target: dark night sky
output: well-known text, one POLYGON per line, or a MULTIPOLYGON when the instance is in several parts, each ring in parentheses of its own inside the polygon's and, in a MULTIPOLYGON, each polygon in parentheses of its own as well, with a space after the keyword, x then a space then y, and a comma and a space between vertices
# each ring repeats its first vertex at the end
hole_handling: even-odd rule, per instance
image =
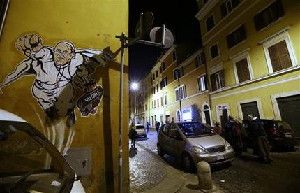
MULTIPOLYGON (((201 46, 200 30, 199 23, 195 17, 198 10, 196 0, 129 0, 129 36, 134 38, 134 32, 136 23, 139 19, 139 14, 142 12, 151 11, 154 15, 154 27, 159 26, 166 23, 166 27, 172 31, 175 38, 175 44, 180 45, 189 45, 196 49, 201 46)), ((155 63, 160 54, 162 50, 155 47, 136 44, 129 49, 129 76, 131 81, 140 80, 152 67, 155 63)))

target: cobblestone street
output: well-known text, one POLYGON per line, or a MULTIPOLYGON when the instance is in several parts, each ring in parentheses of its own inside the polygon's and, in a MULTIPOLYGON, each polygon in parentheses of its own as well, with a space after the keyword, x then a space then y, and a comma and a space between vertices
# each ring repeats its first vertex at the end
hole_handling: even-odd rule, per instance
MULTIPOLYGON (((230 167, 212 167, 212 177, 215 187, 219 192, 238 193, 296 193, 300 192, 300 155, 299 150, 295 152, 284 152, 280 153, 272 152, 271 156, 273 160, 271 165, 258 163, 250 154, 246 154, 241 158, 236 158, 230 167)), ((197 178, 196 174, 184 173, 178 165, 173 157, 167 156, 163 159, 158 156, 156 147, 157 139, 157 135, 155 131, 149 131, 147 140, 141 140, 137 141, 137 153, 134 157, 130 158, 130 171, 131 193, 146 192, 164 192, 164 193, 173 192, 201 192, 200 190, 196 190, 197 178), (163 191, 161 188, 166 188, 163 191)))

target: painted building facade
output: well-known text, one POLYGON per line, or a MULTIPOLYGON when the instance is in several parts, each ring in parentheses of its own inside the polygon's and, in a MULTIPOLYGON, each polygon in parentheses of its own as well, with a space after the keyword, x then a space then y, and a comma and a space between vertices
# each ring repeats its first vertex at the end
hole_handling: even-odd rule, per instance
MULTIPOLYGON (((114 37, 128 31, 128 2, 123 0, 111 1, 104 0, 72 1, 48 0, 41 1, 29 0, 25 1, 19 0, 11 0, 9 1, 1 1, 1 19, 5 18, 1 24, 2 29, 0 43, 0 80, 1 84, 0 103, 0 108, 20 116, 44 133, 56 146, 62 153, 68 156, 68 151, 64 147, 73 152, 79 152, 78 159, 82 158, 82 152, 88 152, 87 163, 91 168, 86 175, 82 176, 81 180, 87 193, 102 192, 119 192, 122 183, 122 192, 129 192, 128 143, 128 108, 123 109, 123 118, 119 122, 120 101, 124 107, 128 107, 128 75, 124 74, 124 98, 120 100, 119 95, 120 59, 119 54, 114 61, 104 62, 102 57, 106 47, 110 46, 111 51, 117 50, 120 46, 120 41, 114 37), (122 126, 122 165, 120 165, 119 154, 120 122, 122 126), (7 11, 3 15, 2 3, 9 3, 7 11), (90 100, 95 103, 84 103, 90 100), (64 49, 67 53, 62 53, 64 49), (102 63, 106 65, 97 65, 102 63)), ((126 63, 124 72, 128 71, 126 63)))
POLYGON ((300 112, 300 67, 299 63, 300 57, 300 29, 299 12, 300 4, 292 0, 257 0, 253 1, 247 0, 214 0, 208 1, 200 0, 198 1, 200 9, 196 16, 200 22, 202 32, 203 48, 207 58, 207 63, 211 92, 210 92, 213 122, 224 122, 229 114, 230 115, 241 120, 246 118, 250 114, 266 119, 274 119, 287 121, 294 128, 296 136, 300 136, 299 120, 300 112))
POLYGON ((166 122, 193 121, 200 121, 206 123, 211 123, 208 93, 208 89, 206 73, 205 56, 202 50, 197 51, 181 63, 178 63, 176 50, 176 46, 174 46, 166 51, 158 60, 147 77, 150 75, 151 81, 152 82, 146 81, 145 87, 152 89, 150 94, 149 90, 144 102, 145 107, 144 112, 146 119, 152 127, 155 127, 155 123, 159 122, 162 124, 166 122))

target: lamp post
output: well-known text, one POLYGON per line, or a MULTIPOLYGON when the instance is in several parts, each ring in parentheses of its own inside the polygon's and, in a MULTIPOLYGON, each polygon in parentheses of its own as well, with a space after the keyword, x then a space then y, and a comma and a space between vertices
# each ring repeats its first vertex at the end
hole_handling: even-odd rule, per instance
MULTIPOLYGON (((152 41, 147 41, 143 40, 144 34, 145 34, 149 33, 148 32, 150 28, 150 31, 153 24, 153 15, 150 11, 145 14, 141 13, 139 22, 140 26, 136 29, 138 29, 137 37, 132 39, 129 38, 123 33, 114 37, 120 40, 121 46, 121 55, 120 74, 120 78, 119 107, 119 193, 123 193, 123 173, 122 169, 123 161, 123 142, 122 138, 123 134, 123 121, 122 123, 123 117, 123 98, 124 96, 123 91, 124 83, 123 85, 124 65, 124 50, 130 46, 135 44, 137 43, 154 46, 162 48, 168 48, 172 46, 174 41, 174 37, 173 37, 172 33, 165 28, 165 25, 162 26, 161 42, 152 41), (168 39, 165 39, 167 35, 168 39)), ((137 84, 133 87, 137 86, 137 90, 138 88, 138 84, 137 84)), ((156 38, 156 35, 152 36, 156 38)))

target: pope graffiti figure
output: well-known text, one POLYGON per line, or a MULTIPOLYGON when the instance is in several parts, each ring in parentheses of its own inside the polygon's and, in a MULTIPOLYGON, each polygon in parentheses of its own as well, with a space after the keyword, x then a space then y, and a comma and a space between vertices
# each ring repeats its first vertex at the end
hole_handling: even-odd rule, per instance
MULTIPOLYGON (((70 146, 75 133, 73 127, 75 120, 74 110, 76 106, 77 102, 75 90, 89 91, 92 89, 98 89, 93 91, 95 100, 99 103, 103 90, 101 86, 97 86, 95 81, 89 74, 98 66, 103 66, 113 59, 113 54, 108 48, 101 51, 88 49, 82 50, 76 50, 74 45, 68 41, 63 41, 56 44, 55 47, 43 46, 42 40, 40 36, 36 34, 26 34, 17 39, 15 44, 18 51, 21 51, 26 57, 22 62, 18 64, 14 71, 9 74, 0 85, 0 89, 8 85, 26 75, 36 76, 32 86, 32 94, 46 114, 46 125, 48 129, 47 136, 58 149, 60 151, 65 153, 70 146), (69 135, 64 135, 67 130, 69 135)), ((90 111, 95 114, 95 104, 90 111)), ((84 117, 90 113, 85 111, 84 117)))

